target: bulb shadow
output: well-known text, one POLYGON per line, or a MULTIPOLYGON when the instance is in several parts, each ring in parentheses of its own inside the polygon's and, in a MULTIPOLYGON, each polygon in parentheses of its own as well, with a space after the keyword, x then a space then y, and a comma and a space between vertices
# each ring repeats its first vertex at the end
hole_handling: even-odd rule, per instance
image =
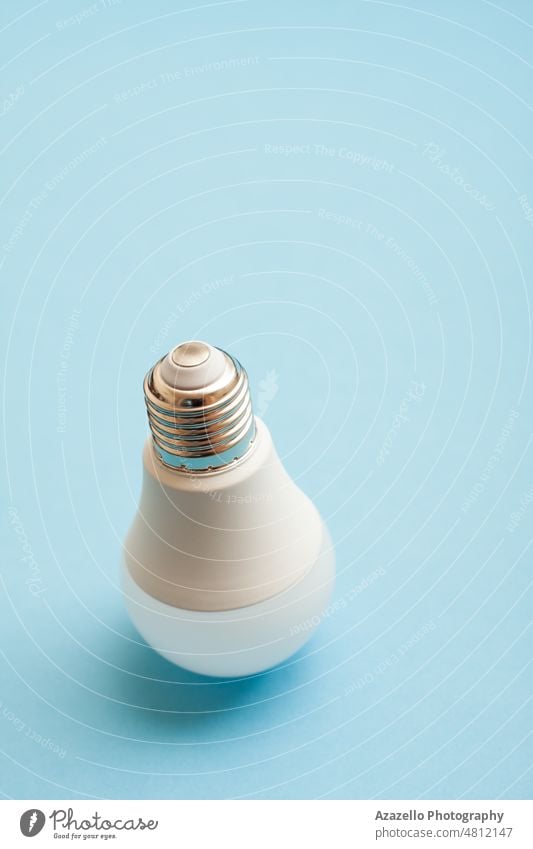
POLYGON ((114 696, 122 703, 146 714, 142 719, 157 727, 161 733, 164 729, 173 736, 180 732, 184 735, 189 731, 200 726, 204 727, 222 722, 225 714, 233 723, 235 712, 244 711, 272 699, 272 674, 268 672, 237 679, 217 678, 199 675, 174 665, 160 655, 149 646, 129 623, 121 622, 120 632, 124 638, 117 639, 106 653, 110 665, 108 673, 114 696))

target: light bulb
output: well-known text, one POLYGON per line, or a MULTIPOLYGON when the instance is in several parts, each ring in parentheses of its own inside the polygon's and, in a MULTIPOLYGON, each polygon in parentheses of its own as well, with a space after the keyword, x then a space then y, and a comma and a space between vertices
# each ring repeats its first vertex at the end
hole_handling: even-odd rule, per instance
POLYGON ((317 509, 289 477, 276 453, 267 425, 253 415, 246 372, 234 357, 203 342, 193 340, 176 346, 150 370, 143 383, 151 434, 143 447, 143 485, 139 508, 124 543, 123 588, 128 611, 138 631, 155 650, 172 662, 194 672, 212 676, 236 677, 254 674, 282 662, 300 648, 313 633, 329 600, 334 578, 334 557, 330 537, 317 509))

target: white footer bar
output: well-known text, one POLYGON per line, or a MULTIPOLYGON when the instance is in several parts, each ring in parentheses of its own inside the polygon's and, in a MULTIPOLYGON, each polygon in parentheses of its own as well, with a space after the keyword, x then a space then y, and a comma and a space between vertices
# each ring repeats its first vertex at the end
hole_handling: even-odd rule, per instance
POLYGON ((167 846, 200 849, 216 847, 242 849, 314 849, 320 847, 363 849, 367 847, 408 847, 414 849, 481 846, 487 849, 533 849, 533 804, 527 801, 354 801, 229 801, 116 800, 92 801, 0 800, 1 845, 6 847, 29 846, 39 847, 68 845, 135 847, 167 846), (35 844, 27 842, 35 836, 35 844))

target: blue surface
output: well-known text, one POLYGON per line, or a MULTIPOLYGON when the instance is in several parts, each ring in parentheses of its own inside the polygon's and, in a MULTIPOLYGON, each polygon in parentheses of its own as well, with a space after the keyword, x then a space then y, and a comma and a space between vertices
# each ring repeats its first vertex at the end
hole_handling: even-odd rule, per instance
POLYGON ((6 469, 2 532, 1 703, 2 792, 9 797, 525 798, 531 795, 531 670, 532 412, 530 283, 533 272, 533 185, 531 163, 532 6, 526 2, 316 2, 140 3, 11 3, 0 9, 2 64, 0 273, 3 281, 2 348, 6 469), (244 682, 211 682, 168 665, 141 642, 126 616, 118 586, 121 541, 137 506, 146 426, 141 385, 145 370, 174 343, 197 336, 232 351, 248 368, 254 396, 291 474, 322 509, 336 543, 339 572, 334 604, 312 642, 286 666, 244 682))

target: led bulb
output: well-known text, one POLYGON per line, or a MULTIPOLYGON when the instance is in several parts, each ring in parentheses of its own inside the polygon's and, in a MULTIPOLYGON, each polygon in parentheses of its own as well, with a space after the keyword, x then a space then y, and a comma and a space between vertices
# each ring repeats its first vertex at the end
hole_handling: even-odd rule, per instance
POLYGON ((288 476, 276 452, 267 426, 253 415, 246 372, 234 357, 203 342, 191 341, 178 345, 149 371, 143 384, 151 434, 145 443, 143 487, 139 508, 124 543, 123 586, 128 611, 139 632, 154 649, 177 665, 205 675, 231 677, 254 674, 280 663, 300 648, 312 634, 329 599, 334 579, 334 555, 328 532, 316 508, 288 476))

